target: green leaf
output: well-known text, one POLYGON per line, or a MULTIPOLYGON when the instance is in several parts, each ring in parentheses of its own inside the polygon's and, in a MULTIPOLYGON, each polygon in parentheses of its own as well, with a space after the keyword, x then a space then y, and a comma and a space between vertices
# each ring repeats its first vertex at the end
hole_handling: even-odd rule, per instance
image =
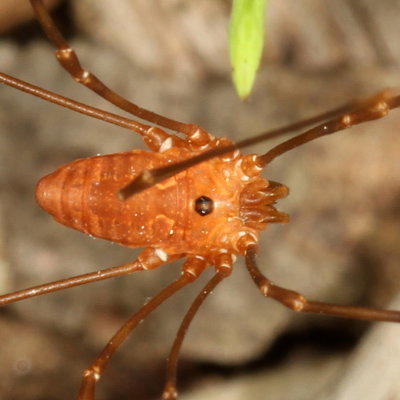
POLYGON ((240 98, 244 99, 249 95, 254 83, 256 72, 260 63, 262 53, 264 37, 264 16, 266 0, 233 0, 232 8, 229 27, 229 41, 230 61, 232 68, 232 78, 237 92, 240 98))

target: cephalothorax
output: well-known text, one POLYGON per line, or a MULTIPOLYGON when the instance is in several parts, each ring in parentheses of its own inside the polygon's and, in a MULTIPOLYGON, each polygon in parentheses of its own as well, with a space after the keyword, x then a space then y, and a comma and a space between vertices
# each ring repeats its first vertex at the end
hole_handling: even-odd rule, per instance
POLYGON ((158 267, 178 258, 183 258, 182 275, 150 300, 121 327, 90 367, 84 371, 78 400, 94 400, 95 385, 112 355, 129 334, 146 316, 171 295, 196 279, 206 267, 213 266, 216 272, 191 305, 179 329, 168 360, 166 384, 163 393, 163 399, 176 399, 176 366, 180 347, 191 320, 206 297, 231 271, 236 256, 244 255, 249 273, 263 295, 275 299, 293 310, 360 319, 400 322, 400 312, 366 307, 353 307, 310 301, 300 294, 274 284, 258 271, 255 259, 259 235, 268 223, 288 221, 287 215, 275 210, 275 202, 288 194, 286 186, 264 179, 261 174, 264 167, 276 157, 307 142, 363 122, 383 117, 392 109, 400 106, 400 96, 384 91, 368 98, 353 102, 330 112, 234 144, 225 138, 216 138, 195 125, 178 122, 138 107, 109 89, 89 71, 81 67, 76 55, 60 33, 40 0, 30 1, 45 32, 56 48, 56 56, 61 65, 79 82, 120 108, 155 125, 151 126, 82 104, 1 73, 0 82, 76 111, 132 130, 141 135, 151 151, 147 152, 135 150, 129 152, 93 157, 72 162, 40 180, 36 190, 36 198, 40 206, 51 214, 58 222, 83 232, 130 247, 144 247, 137 260, 126 264, 37 286, 0 296, 0 305, 71 287, 126 274, 158 267), (310 126, 318 125, 274 147, 262 155, 242 155, 238 148, 310 126), (180 133, 184 138, 164 132, 161 127, 180 133))

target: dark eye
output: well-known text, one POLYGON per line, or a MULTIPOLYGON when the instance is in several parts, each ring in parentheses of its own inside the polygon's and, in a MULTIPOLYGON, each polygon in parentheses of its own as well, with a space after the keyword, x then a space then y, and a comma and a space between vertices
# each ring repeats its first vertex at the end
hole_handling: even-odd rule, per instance
POLYGON ((195 202, 195 210, 199 215, 204 216, 209 214, 213 211, 214 203, 213 205, 213 200, 206 196, 202 196, 198 198, 197 198, 195 202))

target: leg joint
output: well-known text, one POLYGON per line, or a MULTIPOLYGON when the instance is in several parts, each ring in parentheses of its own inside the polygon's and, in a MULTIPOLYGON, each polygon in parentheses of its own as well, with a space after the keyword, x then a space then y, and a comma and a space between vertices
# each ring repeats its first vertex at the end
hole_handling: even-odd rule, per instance
POLYGON ((306 298, 300 294, 294 291, 289 290, 275 285, 267 281, 259 285, 260 290, 263 295, 267 297, 270 297, 278 301, 293 311, 300 312, 304 311, 304 308, 308 302, 306 298))
POLYGON ((100 372, 99 368, 95 367, 92 367, 84 370, 82 375, 84 380, 87 381, 97 382, 100 378, 100 372))
POLYGON ((205 268, 206 268, 207 264, 204 258, 200 256, 193 256, 188 258, 185 262, 183 266, 182 274, 187 276, 187 277, 190 281, 194 281, 201 273, 205 268))
POLYGON ((286 290, 279 296, 280 300, 283 304, 289 308, 294 311, 299 312, 303 311, 304 307, 307 302, 307 300, 302 295, 298 293, 293 291, 286 290))

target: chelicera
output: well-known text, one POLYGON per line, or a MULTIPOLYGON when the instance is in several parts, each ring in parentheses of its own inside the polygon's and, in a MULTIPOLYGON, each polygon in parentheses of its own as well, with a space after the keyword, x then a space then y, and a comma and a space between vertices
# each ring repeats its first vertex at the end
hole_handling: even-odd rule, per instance
POLYGON ((248 272, 263 295, 274 299, 295 311, 369 320, 400 322, 400 311, 383 310, 369 307, 352 307, 306 300, 303 295, 274 284, 261 273, 256 264, 256 256, 259 236, 269 223, 286 223, 288 216, 275 208, 275 203, 289 193, 283 184, 267 180, 262 176, 263 168, 278 156, 317 138, 342 130, 354 125, 383 117, 392 109, 400 106, 400 97, 387 91, 353 102, 321 115, 234 144, 229 139, 215 137, 196 125, 178 122, 141 108, 123 98, 108 88, 88 70, 82 68, 75 53, 64 39, 40 0, 30 0, 38 19, 51 42, 55 45, 57 59, 73 78, 120 108, 152 124, 148 125, 82 104, 1 73, 0 82, 70 109, 131 130, 141 135, 151 152, 136 150, 77 160, 61 167, 40 180, 36 189, 36 201, 59 222, 82 232, 130 247, 144 247, 138 258, 130 263, 29 288, 0 296, 1 305, 79 285, 145 270, 153 269, 183 257, 182 275, 150 300, 119 329, 93 363, 84 371, 78 400, 94 400, 96 384, 113 354, 136 326, 150 313, 169 297, 198 278, 205 269, 212 265, 216 272, 188 309, 177 334, 168 359, 166 384, 162 396, 164 400, 177 398, 176 381, 176 370, 179 351, 187 329, 201 304, 212 290, 230 274, 237 256, 245 256, 248 272), (242 155, 239 148, 309 126, 314 126, 272 148, 263 155, 252 154, 242 155), (163 128, 179 133, 182 137, 165 132, 163 128))

